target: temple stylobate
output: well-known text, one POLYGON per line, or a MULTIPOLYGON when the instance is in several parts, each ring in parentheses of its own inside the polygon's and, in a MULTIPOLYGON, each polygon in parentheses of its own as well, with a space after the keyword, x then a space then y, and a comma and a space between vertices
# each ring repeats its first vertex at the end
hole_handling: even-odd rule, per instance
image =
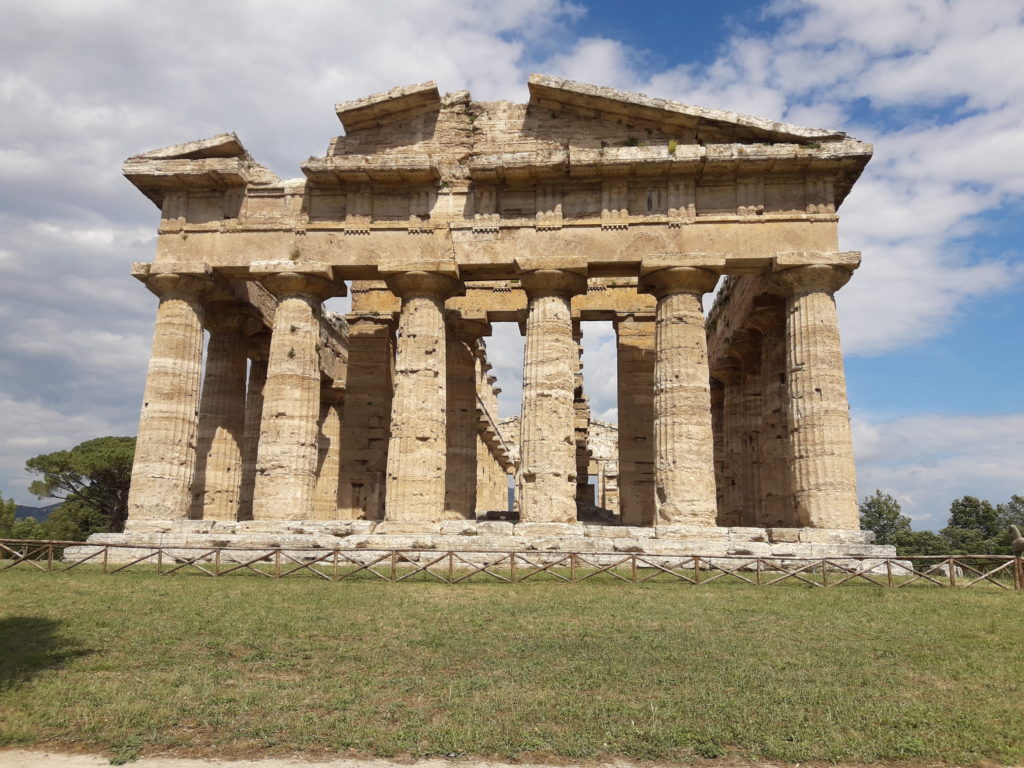
POLYGON ((610 551, 624 541, 654 553, 700 543, 724 554, 763 546, 782 554, 829 546, 854 554, 882 553, 859 528, 851 436, 834 295, 858 266, 860 255, 839 249, 837 210, 871 156, 872 147, 836 131, 816 130, 533 74, 527 104, 473 101, 467 91, 441 95, 433 82, 399 88, 335 107, 345 133, 300 166, 304 177, 284 180, 254 161, 233 133, 161 149, 128 159, 123 172, 161 211, 156 256, 132 271, 159 299, 124 537, 207 536, 220 541, 291 541, 340 546, 450 545, 448 538, 478 536, 480 547, 610 551), (581 322, 611 321, 617 334, 618 426, 592 423, 583 383, 581 322), (525 336, 522 407, 518 419, 500 420, 485 339, 499 322, 515 322, 525 336), (352 305, 344 318, 323 310, 323 302, 351 291, 352 305), (720 285, 713 310, 705 317, 702 299, 720 285))

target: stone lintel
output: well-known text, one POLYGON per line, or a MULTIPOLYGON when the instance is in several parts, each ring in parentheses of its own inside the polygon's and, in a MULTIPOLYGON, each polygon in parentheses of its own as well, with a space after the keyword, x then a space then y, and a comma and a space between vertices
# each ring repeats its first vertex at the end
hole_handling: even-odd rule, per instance
POLYGON ((439 109, 442 103, 436 81, 428 81, 421 83, 397 87, 362 98, 340 103, 335 106, 336 113, 346 132, 349 133, 384 124, 400 116, 408 117, 421 112, 439 109))

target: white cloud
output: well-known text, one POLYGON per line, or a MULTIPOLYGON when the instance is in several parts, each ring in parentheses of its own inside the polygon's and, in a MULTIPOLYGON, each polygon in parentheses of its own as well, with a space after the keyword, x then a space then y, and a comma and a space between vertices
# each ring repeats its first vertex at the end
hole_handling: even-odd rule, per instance
POLYGON ((950 502, 964 495, 987 497, 993 504, 1005 501, 1013 494, 1024 494, 1024 480, 1018 470, 1024 466, 1024 413, 1015 414, 959 416, 928 414, 885 420, 873 420, 869 417, 855 417, 852 421, 858 466, 858 486, 862 498, 878 488, 896 497, 913 521, 915 529, 938 529, 946 524, 950 502))

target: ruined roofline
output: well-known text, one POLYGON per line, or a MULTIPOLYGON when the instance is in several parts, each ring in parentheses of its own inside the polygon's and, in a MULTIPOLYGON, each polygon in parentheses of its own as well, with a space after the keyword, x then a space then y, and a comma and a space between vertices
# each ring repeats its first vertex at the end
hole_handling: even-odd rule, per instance
POLYGON ((361 98, 336 104, 335 109, 337 115, 347 133, 377 125, 391 117, 398 115, 407 116, 432 109, 440 108, 441 101, 436 82, 432 80, 422 83, 397 87, 361 98))

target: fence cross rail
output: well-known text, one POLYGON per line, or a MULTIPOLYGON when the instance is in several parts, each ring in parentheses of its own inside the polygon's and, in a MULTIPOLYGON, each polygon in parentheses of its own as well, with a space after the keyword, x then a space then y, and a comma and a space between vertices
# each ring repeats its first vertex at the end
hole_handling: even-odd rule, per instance
POLYGON ((764 587, 796 583, 812 588, 832 588, 865 582, 880 588, 934 587, 962 589, 984 587, 1024 592, 1024 561, 1012 555, 946 555, 882 557, 874 556, 808 557, 769 555, 666 554, 609 552, 517 551, 474 549, 385 548, 342 549, 271 546, 191 546, 90 543, 50 540, 0 539, 0 574, 15 569, 46 573, 62 573, 89 565, 107 575, 146 571, 162 576, 186 573, 211 577, 252 574, 273 579, 307 576, 326 581, 340 581, 364 578, 395 583, 427 579, 450 585, 485 580, 515 584, 542 577, 573 584, 604 576, 609 581, 643 584, 657 579, 695 587, 722 582, 764 587))

